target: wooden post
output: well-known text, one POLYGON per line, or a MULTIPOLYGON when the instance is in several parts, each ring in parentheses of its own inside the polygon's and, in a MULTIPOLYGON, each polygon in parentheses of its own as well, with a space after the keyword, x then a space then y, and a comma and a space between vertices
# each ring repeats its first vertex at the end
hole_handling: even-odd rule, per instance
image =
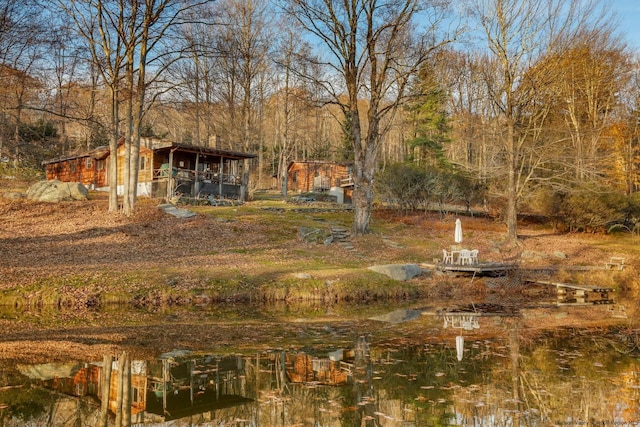
POLYGON ((169 155, 168 173, 167 188, 167 198, 170 199, 173 197, 173 164, 173 149, 171 149, 169 155))
POLYGON ((219 192, 218 197, 219 195, 219 200, 222 200, 222 194, 224 169, 224 163, 222 155, 220 158, 219 169, 219 175, 218 173, 219 181, 219 192))
POLYGON ((199 170, 198 172, 199 164, 199 160, 200 154, 196 154, 195 164, 194 185, 192 197, 197 197, 199 193, 199 170))

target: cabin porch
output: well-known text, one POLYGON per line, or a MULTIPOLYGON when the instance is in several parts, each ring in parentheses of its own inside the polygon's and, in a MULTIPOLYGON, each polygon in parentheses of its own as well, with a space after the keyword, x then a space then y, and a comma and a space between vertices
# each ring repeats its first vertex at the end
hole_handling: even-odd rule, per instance
POLYGON ((256 156, 249 154, 198 147, 174 146, 153 150, 153 176, 151 184, 151 197, 186 197, 200 199, 205 199, 209 198, 241 200, 245 200, 248 172, 245 165, 245 160, 256 156))

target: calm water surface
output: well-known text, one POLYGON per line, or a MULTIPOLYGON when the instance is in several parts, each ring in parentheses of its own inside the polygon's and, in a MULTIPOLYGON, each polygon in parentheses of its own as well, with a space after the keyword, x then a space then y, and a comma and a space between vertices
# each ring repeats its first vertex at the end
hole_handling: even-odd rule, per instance
POLYGON ((294 346, 277 342, 263 342, 253 350, 231 353, 212 344, 210 351, 196 353, 180 348, 148 360, 128 360, 107 355, 101 360, 71 360, 65 363, 0 365, 0 426, 96 426, 117 424, 117 418, 126 420, 129 407, 133 425, 153 426, 523 426, 627 426, 640 425, 640 333, 632 311, 619 304, 571 305, 550 304, 525 310, 506 310, 492 303, 435 310, 421 309, 394 310, 383 306, 365 314, 376 327, 363 332, 355 329, 337 335, 327 323, 325 335, 294 346), (601 326, 582 327, 580 323, 569 322, 573 310, 591 311, 604 319, 601 326), (553 327, 533 332, 530 325, 553 319, 553 327), (121 383, 132 385, 129 393, 122 393, 121 383), (397 340, 388 338, 395 331, 397 340))

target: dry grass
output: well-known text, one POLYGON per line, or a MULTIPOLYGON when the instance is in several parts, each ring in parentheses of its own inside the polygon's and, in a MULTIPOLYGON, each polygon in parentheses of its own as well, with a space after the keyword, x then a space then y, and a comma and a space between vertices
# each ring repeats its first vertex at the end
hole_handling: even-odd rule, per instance
MULTIPOLYGON (((375 283, 365 269, 372 264, 406 263, 429 263, 441 257, 441 249, 451 247, 455 215, 423 214, 400 216, 390 211, 376 211, 372 220, 372 234, 351 239, 356 251, 351 252, 337 245, 307 244, 298 239, 297 230, 300 225, 329 228, 333 224, 350 227, 348 213, 325 214, 297 212, 277 213, 262 209, 264 202, 229 208, 199 207, 197 216, 190 219, 179 219, 160 213, 154 200, 140 199, 137 214, 130 218, 107 212, 107 201, 103 194, 94 194, 89 202, 65 202, 56 205, 0 199, 0 214, 4 220, 0 232, 0 252, 6 255, 0 259, 0 290, 36 292, 45 284, 55 287, 82 287, 88 285, 107 293, 125 285, 138 289, 169 285, 179 291, 202 289, 212 284, 235 283, 248 289, 271 283, 288 284, 296 273, 309 274, 311 295, 327 282, 375 283)), ((613 255, 626 256, 629 267, 614 280, 623 280, 625 289, 637 288, 633 267, 639 255, 634 237, 585 234, 558 234, 538 225, 521 225, 521 245, 504 245, 504 226, 496 221, 478 217, 462 217, 465 247, 479 249, 481 261, 521 260, 523 266, 546 265, 602 265, 613 255), (526 253, 530 255, 526 260, 519 257, 526 253)), ((416 286, 430 286, 427 294, 449 294, 447 282, 425 278, 415 279, 416 286)), ((584 280, 596 279, 603 283, 612 281, 611 273, 603 273, 602 278, 595 276, 578 278, 584 280)), ((281 208, 290 209, 291 205, 280 203, 281 208)), ((472 288, 466 291, 482 292, 472 288)))
MULTIPOLYGON (((297 234, 300 226, 330 229, 333 225, 350 228, 351 214, 342 212, 318 212, 313 205, 307 207, 287 204, 279 200, 262 200, 235 207, 197 207, 198 216, 190 219, 180 219, 164 214, 156 207, 157 201, 140 198, 136 215, 130 218, 107 211, 107 196, 96 192, 89 201, 52 204, 0 199, 0 214, 4 221, 0 233, 0 253, 6 254, 0 261, 0 288, 5 302, 13 305, 86 304, 115 301, 190 303, 220 300, 296 300, 313 299, 324 300, 402 298, 420 296, 437 297, 482 296, 488 293, 485 281, 424 275, 398 286, 385 277, 368 272, 367 267, 376 264, 409 263, 431 263, 441 257, 442 249, 451 246, 456 215, 424 214, 401 215, 388 209, 375 211, 371 222, 372 234, 351 238, 354 250, 350 251, 336 244, 329 245, 304 243, 297 234)), ((489 218, 461 216, 463 226, 464 246, 480 250, 480 261, 516 261, 527 267, 555 265, 562 274, 556 279, 598 283, 631 292, 640 288, 634 272, 640 252, 635 237, 623 235, 559 234, 539 224, 520 224, 521 241, 517 246, 504 243, 505 226, 489 218), (601 272, 597 274, 579 275, 562 272, 564 266, 579 265, 603 266, 610 256, 625 256, 628 267, 621 273, 601 272)))
MULTIPOLYGON (((41 353, 42 344, 58 350, 61 356, 73 352, 102 354, 113 347, 203 348, 213 342, 224 343, 240 342, 254 345, 268 334, 294 340, 301 329, 296 325, 285 325, 276 314, 261 319, 221 322, 223 315, 199 311, 196 320, 188 308, 192 304, 207 304, 216 299, 230 302, 250 298, 278 301, 317 301, 306 311, 295 314, 306 318, 306 328, 313 329, 312 313, 324 325, 325 304, 341 300, 373 301, 393 297, 397 303, 414 298, 415 303, 431 307, 484 300, 502 304, 520 304, 536 296, 521 288, 487 288, 485 280, 425 274, 402 284, 368 271, 367 267, 376 264, 431 262, 441 257, 441 250, 452 245, 455 215, 419 214, 402 216, 390 211, 376 211, 372 219, 372 234, 352 239, 354 252, 337 245, 303 243, 297 232, 299 225, 331 228, 332 224, 350 228, 351 215, 347 213, 300 212, 279 201, 259 201, 236 207, 197 207, 198 216, 182 220, 163 214, 156 207, 157 201, 141 198, 134 218, 107 213, 107 200, 103 194, 93 194, 89 202, 67 202, 53 205, 17 200, 0 199, 0 291, 3 301, 21 310, 7 310, 0 325, 5 331, 0 359, 41 353), (124 327, 122 318, 91 309, 94 305, 123 300, 153 312, 153 324, 139 311, 133 312, 124 327), (157 316, 168 304, 186 309, 159 323, 157 316), (47 314, 47 304, 61 307, 47 314), (204 333, 208 342, 200 341, 204 333)), ((504 245, 504 226, 492 219, 462 216, 464 246, 480 249, 480 261, 512 260, 527 252, 539 255, 521 262, 526 266, 557 264, 559 268, 558 280, 572 280, 617 287, 630 295, 640 289, 635 268, 640 255, 636 238, 622 235, 558 234, 537 224, 522 224, 520 245, 504 245), (561 269, 567 265, 602 265, 613 255, 626 255, 628 268, 621 272, 570 273, 561 269), (566 253, 567 259, 555 257, 554 252, 566 253)), ((542 327, 569 323, 573 319, 547 316, 542 312, 531 312, 527 326, 542 327)), ((351 330, 355 321, 331 317, 331 325, 351 330)), ((418 322, 416 328, 405 333, 423 336, 425 329, 418 322)), ((574 311, 575 320, 591 312, 574 311)), ((377 327, 365 321, 358 330, 377 327)), ((350 314, 356 305, 349 304, 350 314)))

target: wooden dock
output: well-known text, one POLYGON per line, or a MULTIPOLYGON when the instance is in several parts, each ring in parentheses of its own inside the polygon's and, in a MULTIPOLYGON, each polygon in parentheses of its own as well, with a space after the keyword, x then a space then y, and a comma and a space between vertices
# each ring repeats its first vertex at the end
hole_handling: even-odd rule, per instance
POLYGON ((469 265, 453 264, 448 264, 438 263, 433 266, 435 270, 450 273, 457 273, 472 274, 475 276, 481 276, 485 275, 492 276, 497 276, 506 275, 509 271, 513 271, 519 268, 518 264, 514 263, 483 262, 469 265))
POLYGON ((592 305, 607 304, 615 304, 614 300, 610 299, 609 294, 615 290, 614 288, 602 287, 603 286, 582 285, 558 282, 554 282, 542 280, 528 280, 527 283, 555 287, 557 292, 558 306, 592 305))

